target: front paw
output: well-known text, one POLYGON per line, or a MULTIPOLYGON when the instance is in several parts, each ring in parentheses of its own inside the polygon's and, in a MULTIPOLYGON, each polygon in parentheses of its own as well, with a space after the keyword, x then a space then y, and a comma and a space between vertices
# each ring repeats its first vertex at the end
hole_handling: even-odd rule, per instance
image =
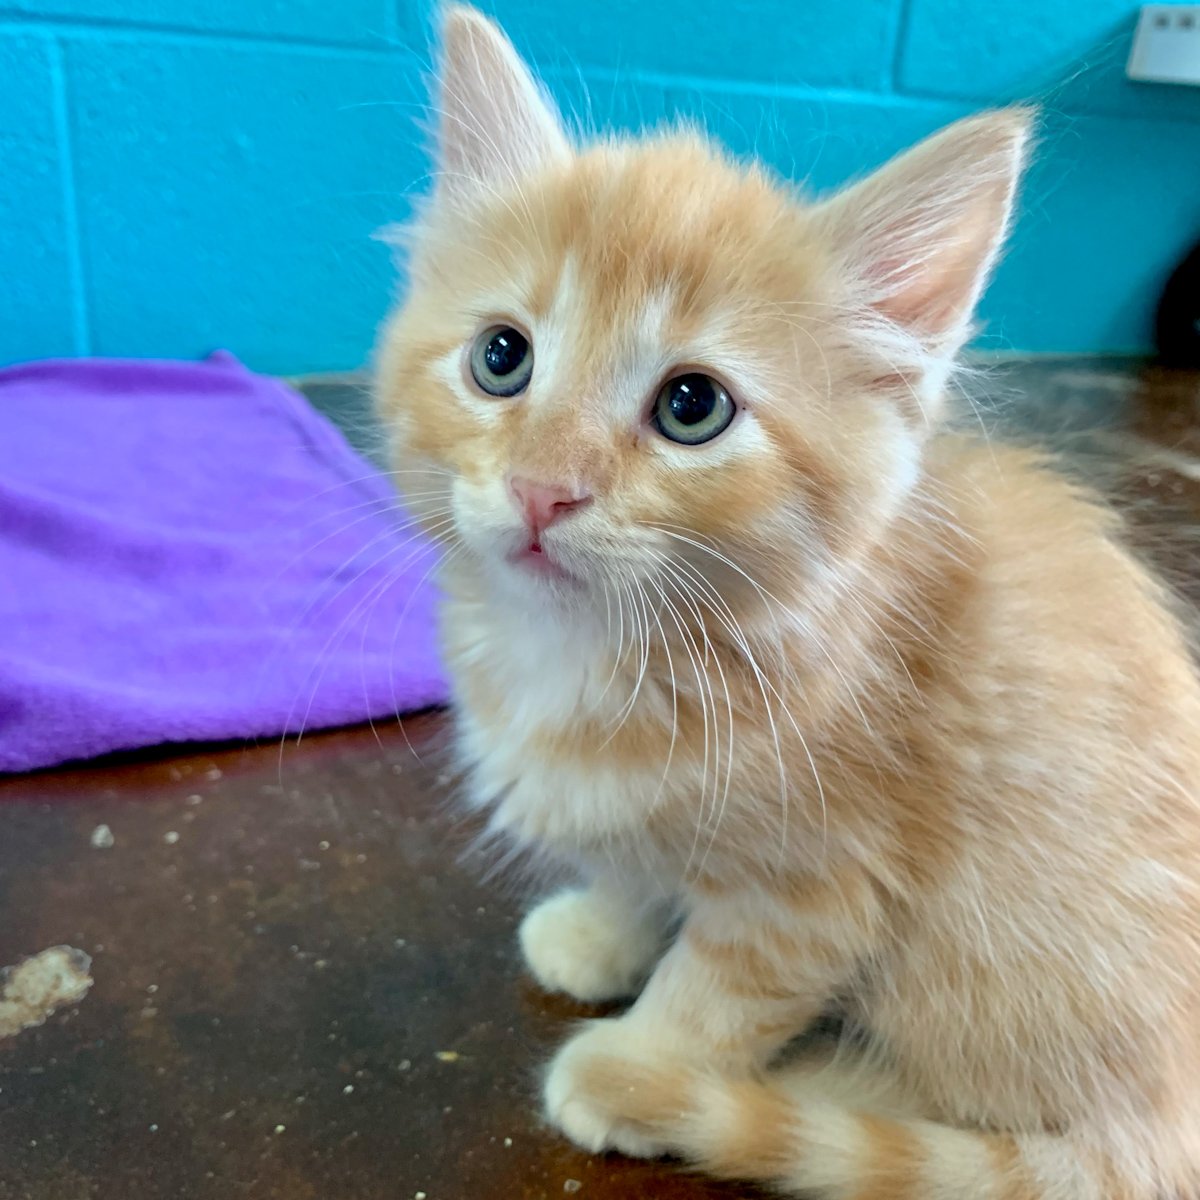
POLYGON ((635 995, 656 959, 660 946, 660 930, 644 916, 623 912, 591 891, 573 890, 556 894, 533 909, 520 925, 519 940, 528 967, 545 990, 562 992, 589 1004, 635 995))
POLYGON ((654 1058, 654 1050, 632 1038, 626 1021, 617 1018, 591 1021, 559 1050, 549 1067, 544 1086, 544 1102, 547 1119, 577 1145, 593 1154, 615 1149, 632 1157, 651 1158, 668 1153, 669 1145, 657 1135, 656 1127, 662 1106, 674 1107, 676 1101, 671 1092, 671 1069, 647 1066, 654 1058), (649 1093, 643 1082, 652 1076, 656 1083, 649 1093))

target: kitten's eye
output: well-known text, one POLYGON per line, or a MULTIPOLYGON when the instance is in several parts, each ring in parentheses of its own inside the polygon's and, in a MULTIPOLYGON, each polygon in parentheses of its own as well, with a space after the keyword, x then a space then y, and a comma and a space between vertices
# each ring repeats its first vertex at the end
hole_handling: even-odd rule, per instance
POLYGON ((522 392, 529 383, 534 363, 532 347, 526 337, 514 328, 497 325, 489 328, 478 336, 470 351, 470 367, 474 380, 482 390, 490 395, 501 397, 510 397, 522 392))
POLYGON ((652 423, 668 440, 688 445, 698 445, 714 439, 729 426, 736 412, 736 407, 726 390, 715 380, 705 374, 691 373, 670 379, 659 392, 652 416, 652 423))

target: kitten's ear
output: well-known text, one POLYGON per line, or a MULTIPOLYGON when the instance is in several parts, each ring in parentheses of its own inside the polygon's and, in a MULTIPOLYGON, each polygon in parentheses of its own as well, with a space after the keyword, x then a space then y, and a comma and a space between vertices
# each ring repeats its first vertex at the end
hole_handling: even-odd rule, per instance
POLYGON ((955 354, 969 334, 972 315, 1004 240, 1032 126, 1032 114, 1025 109, 1000 110, 956 122, 885 165, 870 177, 826 202, 819 210, 830 223, 830 234, 867 303, 917 337, 932 352, 940 356, 955 354))
POLYGON ((505 35, 495 23, 473 8, 453 4, 443 11, 441 59, 437 85, 437 152, 440 194, 462 199, 500 186, 518 183, 526 174, 566 157, 570 150, 558 115, 505 35))

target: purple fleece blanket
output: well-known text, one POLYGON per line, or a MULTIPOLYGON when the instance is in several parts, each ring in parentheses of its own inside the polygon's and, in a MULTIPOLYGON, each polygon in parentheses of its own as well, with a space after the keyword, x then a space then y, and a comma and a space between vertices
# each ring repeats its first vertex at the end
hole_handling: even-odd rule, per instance
POLYGON ((303 398, 221 353, 201 364, 107 360, 51 361, 0 369, 0 771, 21 771, 114 751, 171 742, 256 738, 356 722, 442 702, 447 694, 434 643, 433 551, 407 529, 387 482, 303 398))

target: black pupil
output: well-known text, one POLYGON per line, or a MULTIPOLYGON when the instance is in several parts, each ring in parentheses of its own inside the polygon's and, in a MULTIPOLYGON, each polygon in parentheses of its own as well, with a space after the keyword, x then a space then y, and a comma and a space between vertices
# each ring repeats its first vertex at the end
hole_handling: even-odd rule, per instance
POLYGON ((713 381, 706 376, 698 374, 691 374, 672 381, 668 401, 672 415, 682 426, 694 426, 711 417, 717 404, 717 394, 713 381))
POLYGON ((509 375, 521 366, 526 356, 528 348, 527 340, 518 332, 512 329, 505 329, 494 334, 486 346, 484 356, 487 368, 494 376, 501 377, 509 375))

